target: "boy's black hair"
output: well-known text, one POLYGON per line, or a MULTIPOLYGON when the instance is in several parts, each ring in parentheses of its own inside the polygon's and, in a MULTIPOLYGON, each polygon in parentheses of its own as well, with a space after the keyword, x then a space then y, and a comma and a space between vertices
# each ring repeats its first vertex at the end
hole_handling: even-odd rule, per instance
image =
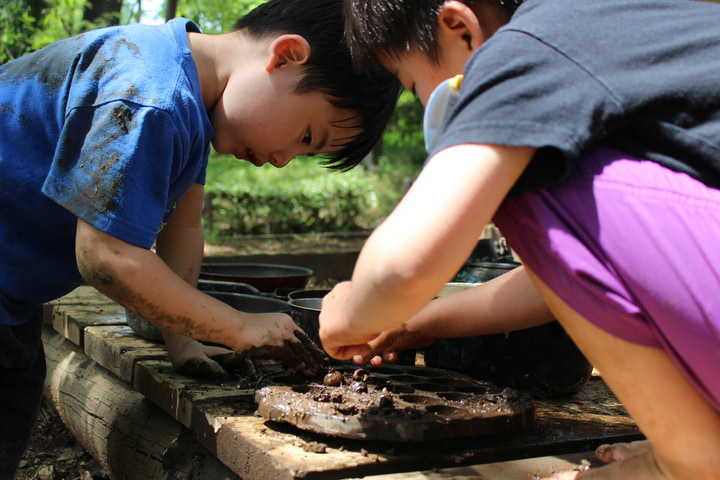
MULTIPOLYGON (((438 14, 445 0, 345 0, 346 38, 357 68, 366 71, 379 71, 383 69, 377 57, 381 54, 395 60, 403 55, 411 45, 427 57, 432 63, 437 64, 439 60, 438 44, 436 37, 438 25, 438 14)), ((490 3, 505 9, 511 15, 524 0, 458 0, 469 6, 481 3, 490 3)))
POLYGON ((336 107, 358 113, 351 118, 341 121, 336 126, 346 128, 359 128, 361 133, 343 138, 340 150, 324 155, 321 164, 332 169, 346 171, 359 164, 379 140, 394 109, 400 90, 400 83, 388 72, 361 73, 353 65, 349 48, 345 42, 343 0, 270 0, 254 9, 235 23, 233 29, 259 39, 268 35, 297 34, 305 38, 311 47, 311 55, 295 88, 295 94, 320 92, 336 107))

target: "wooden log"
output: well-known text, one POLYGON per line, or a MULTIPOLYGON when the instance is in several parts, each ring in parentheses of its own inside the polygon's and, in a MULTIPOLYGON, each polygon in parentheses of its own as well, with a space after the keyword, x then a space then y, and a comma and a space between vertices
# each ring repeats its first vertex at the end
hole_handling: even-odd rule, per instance
POLYGON ((70 431, 101 464, 111 479, 124 480, 170 479, 235 480, 240 479, 196 441, 192 433, 121 380, 108 372, 47 325, 43 333, 48 368, 46 395, 70 431))

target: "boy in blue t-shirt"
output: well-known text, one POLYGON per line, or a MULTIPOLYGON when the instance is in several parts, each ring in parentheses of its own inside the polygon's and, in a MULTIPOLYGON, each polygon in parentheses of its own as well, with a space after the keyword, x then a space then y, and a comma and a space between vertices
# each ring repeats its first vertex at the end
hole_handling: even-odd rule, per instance
POLYGON ((304 374, 319 373, 324 354, 307 339, 287 314, 245 314, 195 289, 203 256, 201 217, 206 166, 210 147, 262 167, 265 162, 282 169, 294 156, 319 154, 332 169, 345 170, 357 165, 379 139, 397 98, 399 84, 390 74, 364 75, 354 70, 344 36, 342 0, 270 0, 239 20, 230 34, 205 35, 188 19, 175 19, 162 26, 132 25, 95 30, 58 42, 0 67, 0 328, 0 478, 10 478, 25 447, 39 407, 45 372, 39 311, 43 303, 70 292, 84 280, 141 317, 161 327, 173 363, 181 369, 199 362, 209 371, 223 370, 213 359, 226 356, 232 351, 202 344, 198 340, 225 345, 235 352, 273 355, 304 374))
POLYGON ((364 69, 386 68, 425 103, 427 120, 435 118, 438 99, 455 97, 448 93, 459 85, 454 105, 450 105, 436 136, 425 168, 396 209, 365 243, 351 281, 339 284, 323 301, 320 336, 326 351, 335 358, 380 363, 402 349, 427 345, 435 339, 499 333, 529 327, 557 319, 631 414, 648 441, 598 448, 597 457, 612 464, 585 472, 564 472, 556 478, 639 479, 720 479, 720 341, 720 250, 716 247, 720 231, 720 37, 720 4, 685 0, 488 0, 410 2, 402 0, 346 0, 347 39, 354 57, 364 69), (524 265, 481 286, 431 301, 466 261, 484 228, 492 219, 522 260, 524 265), (460 73, 463 79, 444 83, 460 73))

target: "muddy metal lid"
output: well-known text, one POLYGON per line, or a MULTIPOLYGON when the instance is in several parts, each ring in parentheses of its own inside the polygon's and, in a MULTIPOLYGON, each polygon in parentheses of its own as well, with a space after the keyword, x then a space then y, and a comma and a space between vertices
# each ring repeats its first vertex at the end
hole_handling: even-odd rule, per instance
POLYGON ((291 375, 272 378, 269 384, 256 390, 255 399, 258 404, 258 411, 265 419, 293 424, 300 429, 347 439, 416 442, 487 435, 522 431, 535 420, 536 407, 533 398, 516 390, 500 387, 455 372, 418 366, 359 367, 347 365, 333 367, 342 378, 342 384, 338 386, 325 385, 321 379, 309 380, 305 377, 291 375))

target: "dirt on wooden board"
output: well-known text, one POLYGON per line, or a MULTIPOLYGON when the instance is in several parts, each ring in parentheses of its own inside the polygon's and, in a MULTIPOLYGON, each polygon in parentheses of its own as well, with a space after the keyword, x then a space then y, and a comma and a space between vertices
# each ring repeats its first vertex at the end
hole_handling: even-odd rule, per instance
MULTIPOLYGON (((16 474, 14 480, 110 480, 101 466, 83 447, 66 427, 50 403, 44 402, 30 442, 16 474)), ((258 236, 238 238, 217 243, 206 243, 205 255, 214 257, 264 254, 311 253, 330 253, 339 251, 360 249, 366 238, 365 234, 333 235, 315 234, 317 235, 258 236)), ((314 288, 330 288, 334 280, 329 279, 307 286, 314 288)))

